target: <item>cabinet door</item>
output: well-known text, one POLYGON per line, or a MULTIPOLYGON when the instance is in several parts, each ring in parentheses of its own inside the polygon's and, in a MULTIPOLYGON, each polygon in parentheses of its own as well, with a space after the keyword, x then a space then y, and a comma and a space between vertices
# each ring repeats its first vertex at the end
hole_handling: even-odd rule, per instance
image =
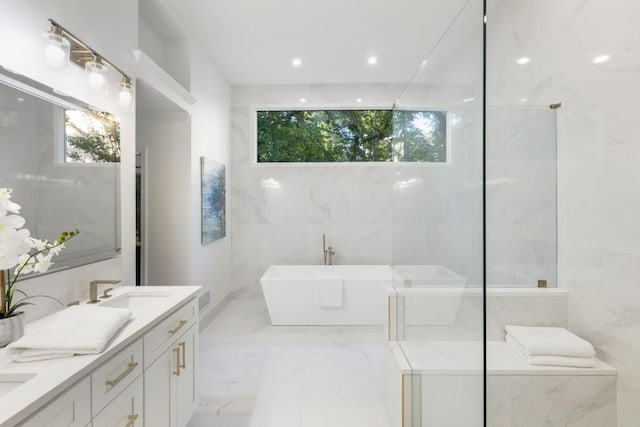
POLYGON ((86 377, 68 390, 64 392, 58 397, 37 413, 20 426, 25 427, 85 427, 91 420, 90 378, 86 377))
POLYGON ((141 427, 144 425, 143 414, 143 380, 141 375, 137 379, 130 384, 93 419, 93 427, 111 427, 115 426, 130 427, 141 427))
POLYGON ((182 427, 186 425, 193 414, 197 406, 197 392, 196 388, 197 384, 196 378, 199 359, 198 358, 198 325, 196 324, 187 331, 183 336, 179 338, 176 344, 179 350, 177 355, 180 357, 179 364, 180 368, 179 375, 174 375, 176 394, 176 419, 178 427, 182 427))
POLYGON ((172 393, 173 373, 176 367, 176 353, 172 347, 159 356, 151 366, 147 367, 144 373, 144 410, 145 426, 154 427, 173 427, 175 424, 175 409, 173 391, 172 393))

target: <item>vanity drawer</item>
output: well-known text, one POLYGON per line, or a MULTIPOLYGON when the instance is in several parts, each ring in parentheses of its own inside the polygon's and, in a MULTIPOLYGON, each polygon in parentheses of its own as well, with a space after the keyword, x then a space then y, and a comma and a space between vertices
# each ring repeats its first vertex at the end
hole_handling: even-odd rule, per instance
POLYGON ((92 392, 92 413, 94 415, 101 411, 108 403, 118 395, 135 379, 143 372, 143 343, 141 338, 114 356, 98 368, 91 374, 92 392))
POLYGON ((155 327, 144 336, 144 356, 145 368, 151 365, 172 343, 177 338, 186 331, 198 320, 198 312, 197 299, 193 299, 155 327))
POLYGON ((139 376, 130 384, 110 403, 99 414, 93 418, 93 427, 112 427, 114 426, 129 427, 144 426, 143 413, 143 392, 144 388, 142 376, 139 376))
POLYGON ((89 377, 85 378, 61 394, 50 403, 26 421, 19 427, 84 427, 91 422, 90 382, 89 377))

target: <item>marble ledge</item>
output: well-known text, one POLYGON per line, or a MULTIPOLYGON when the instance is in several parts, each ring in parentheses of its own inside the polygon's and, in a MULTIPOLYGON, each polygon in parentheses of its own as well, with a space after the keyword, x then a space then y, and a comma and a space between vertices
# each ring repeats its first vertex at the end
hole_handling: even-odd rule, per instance
MULTIPOLYGON (((483 363, 483 347, 481 341, 390 341, 389 345, 402 374, 441 375, 482 375, 483 363)), ((617 376, 617 369, 596 358, 596 368, 582 368, 530 365, 519 356, 503 341, 487 341, 487 376, 617 376)))
MULTIPOLYGON (((481 296, 483 291, 482 287, 472 287, 468 286, 464 287, 448 287, 427 286, 423 287, 402 287, 386 288, 387 295, 429 295, 452 296, 458 296, 462 294, 466 296, 481 296)), ((558 297, 565 297, 570 294, 566 289, 558 288, 513 287, 487 287, 487 297, 543 297, 547 296, 558 297)))

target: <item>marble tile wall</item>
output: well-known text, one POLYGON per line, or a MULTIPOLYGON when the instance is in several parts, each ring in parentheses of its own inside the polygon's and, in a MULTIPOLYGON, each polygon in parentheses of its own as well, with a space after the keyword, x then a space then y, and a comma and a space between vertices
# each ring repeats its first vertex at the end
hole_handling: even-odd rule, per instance
POLYGON ((640 91, 640 79, 637 71, 640 66, 640 27, 636 24, 640 11, 640 3, 621 0, 607 2, 572 0, 560 3, 549 0, 530 2, 506 0, 490 2, 488 21, 488 102, 501 105, 521 105, 520 99, 527 99, 529 104, 544 105, 562 101, 558 115, 558 284, 569 291, 569 328, 593 343, 599 358, 618 369, 618 427, 636 427, 640 421, 637 409, 640 405, 640 312, 640 229, 637 225, 640 214, 640 199, 636 186, 640 179, 640 169, 637 165, 640 158, 640 123, 637 119, 637 95, 640 91), (525 55, 532 60, 525 66, 516 65, 516 59, 525 55))
POLYGON ((359 96, 365 99, 363 106, 391 106, 401 88, 387 85, 335 86, 268 86, 234 87, 232 121, 232 272, 234 287, 238 289, 256 285, 263 272, 272 264, 322 264, 322 234, 327 235, 327 244, 336 248, 335 262, 341 264, 437 263, 445 265, 467 277, 469 281, 480 281, 481 256, 471 256, 480 253, 481 216, 475 215, 473 221, 469 221, 469 212, 480 213, 481 195, 477 181, 480 169, 477 139, 468 138, 469 126, 479 126, 478 108, 455 107, 450 109, 452 157, 455 161, 446 165, 257 165, 252 161, 253 133, 252 108, 263 105, 301 108, 297 99, 304 95, 308 101, 305 107, 354 105, 352 100, 359 96))

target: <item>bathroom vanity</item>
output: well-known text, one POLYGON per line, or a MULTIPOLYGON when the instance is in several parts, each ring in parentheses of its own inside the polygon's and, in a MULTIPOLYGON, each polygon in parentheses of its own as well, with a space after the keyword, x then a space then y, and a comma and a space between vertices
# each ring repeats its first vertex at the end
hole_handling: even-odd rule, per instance
MULTIPOLYGON (((198 297, 200 286, 157 286, 152 287, 122 287, 115 290, 112 297, 104 301, 101 305, 131 309, 133 317, 116 335, 103 353, 26 363, 11 362, 5 349, 0 349, 0 426, 95 426, 185 426, 192 415, 197 403, 196 382, 198 359, 198 297)), ((47 322, 46 317, 37 322, 47 322)))

